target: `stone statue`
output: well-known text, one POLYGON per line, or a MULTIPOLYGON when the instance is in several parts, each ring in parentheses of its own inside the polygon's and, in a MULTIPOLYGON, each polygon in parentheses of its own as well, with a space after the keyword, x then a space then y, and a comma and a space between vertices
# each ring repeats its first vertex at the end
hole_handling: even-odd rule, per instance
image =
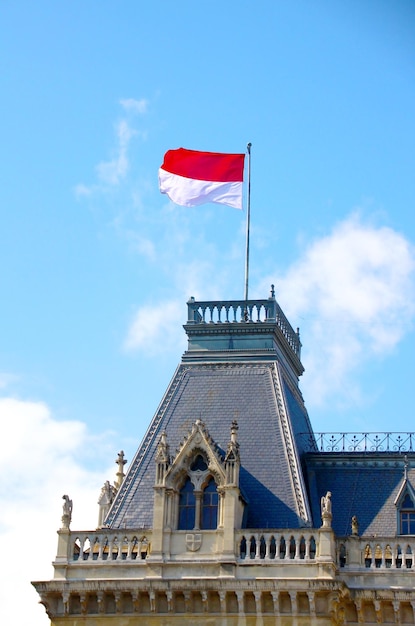
POLYGON ((325 513, 331 515, 332 511, 331 498, 331 493, 332 492, 328 491, 325 496, 322 496, 321 501, 321 511, 322 517, 325 513))
POLYGON ((62 527, 65 528, 69 529, 70 524, 72 517, 73 504, 71 499, 70 499, 68 495, 67 495, 62 496, 62 497, 64 501, 63 508, 62 523, 62 527))
POLYGON ((325 496, 322 496, 321 501, 321 512, 322 522, 323 522, 322 526, 326 528, 331 528, 332 512, 331 493, 332 492, 328 491, 325 496))
POLYGON ((358 520, 356 515, 353 515, 351 521, 352 531, 352 535, 353 535, 357 536, 359 527, 358 520))

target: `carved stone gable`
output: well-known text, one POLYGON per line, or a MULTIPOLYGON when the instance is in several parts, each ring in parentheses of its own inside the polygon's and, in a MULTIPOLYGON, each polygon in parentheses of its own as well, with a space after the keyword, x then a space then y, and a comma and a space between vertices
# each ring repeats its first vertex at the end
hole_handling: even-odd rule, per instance
POLYGON ((217 449, 217 447, 201 420, 196 420, 189 433, 184 439, 166 474, 166 487, 174 489, 177 489, 186 475, 190 476, 193 483, 196 489, 200 489, 208 476, 212 476, 219 487, 225 484, 225 471, 223 462, 217 449))

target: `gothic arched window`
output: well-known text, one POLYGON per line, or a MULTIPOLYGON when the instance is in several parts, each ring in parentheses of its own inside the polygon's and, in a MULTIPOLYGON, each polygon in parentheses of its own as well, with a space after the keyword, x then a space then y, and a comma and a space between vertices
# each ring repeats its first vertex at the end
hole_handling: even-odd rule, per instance
POLYGON ((202 499, 201 522, 201 529, 217 529, 218 504, 218 494, 216 484, 213 478, 211 478, 203 493, 202 499))
POLYGON ((199 470, 200 471, 206 471, 208 467, 208 466, 205 459, 204 458, 201 454, 198 454, 195 458, 192 464, 190 469, 193 471, 199 470))
POLYGON ((407 535, 415 535, 415 508, 414 503, 408 492, 404 498, 401 504, 400 509, 400 534, 407 535))
POLYGON ((195 503, 194 488, 190 478, 187 478, 180 492, 179 499, 179 509, 178 530, 193 530, 195 526, 195 503))

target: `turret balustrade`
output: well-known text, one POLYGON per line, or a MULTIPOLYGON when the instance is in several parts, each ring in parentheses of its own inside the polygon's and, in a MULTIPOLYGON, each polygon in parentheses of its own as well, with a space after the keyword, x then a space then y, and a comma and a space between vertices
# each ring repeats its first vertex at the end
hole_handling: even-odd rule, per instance
POLYGON ((267 322, 271 322, 276 323, 281 332, 296 355, 300 358, 301 354, 301 344, 299 336, 299 329, 295 332, 283 312, 273 295, 269 299, 251 300, 213 301, 205 301, 197 302, 194 298, 190 298, 187 303, 188 307, 188 317, 187 324, 222 324, 226 323, 239 324, 247 324, 252 323, 259 324, 267 322))

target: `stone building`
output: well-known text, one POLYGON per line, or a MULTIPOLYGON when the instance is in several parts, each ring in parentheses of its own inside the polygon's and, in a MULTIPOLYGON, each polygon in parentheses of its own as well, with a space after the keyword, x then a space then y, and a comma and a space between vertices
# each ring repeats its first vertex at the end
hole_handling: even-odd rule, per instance
POLYGON ((277 302, 273 288, 268 300, 195 302, 191 297, 185 326, 189 344, 125 476, 123 452, 119 454, 116 484, 105 483, 99 498, 98 529, 73 531, 70 527, 72 502, 65 499, 52 580, 34 583, 53 626, 146 626, 191 624, 197 626, 307 626, 337 624, 414 624, 415 604, 415 460, 412 435, 314 434, 298 383, 303 371, 299 333, 294 331, 277 302))

